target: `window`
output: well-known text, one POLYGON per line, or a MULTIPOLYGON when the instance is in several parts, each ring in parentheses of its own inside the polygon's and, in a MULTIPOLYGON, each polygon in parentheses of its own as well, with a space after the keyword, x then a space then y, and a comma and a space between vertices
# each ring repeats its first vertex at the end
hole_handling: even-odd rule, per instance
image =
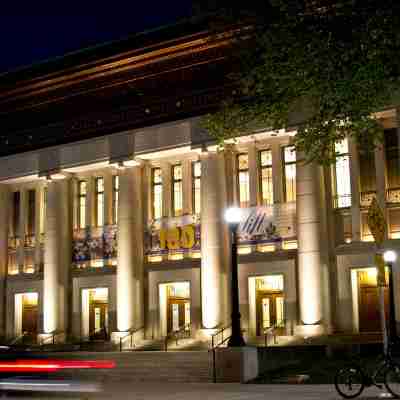
POLYGON ((243 208, 249 207, 250 188, 249 187, 249 162, 247 153, 242 153, 237 156, 238 190, 238 194, 239 206, 243 208))
POLYGON ((78 186, 78 203, 79 201, 78 208, 78 227, 82 229, 86 227, 86 213, 87 191, 87 182, 85 181, 79 181, 78 186))
POLYGON ((340 208, 350 207, 351 205, 350 161, 349 155, 348 142, 347 138, 335 144, 336 159, 335 164, 335 189, 336 196, 335 207, 340 208))
POLYGON ((114 176, 113 177, 113 223, 116 224, 118 223, 118 212, 119 192, 119 177, 120 176, 116 175, 114 176))
POLYGON ((272 169, 272 154, 271 150, 264 150, 259 152, 260 176, 261 201, 264 206, 273 204, 273 192, 272 169))
POLYGON ((28 211, 27 209, 28 215, 28 223, 27 230, 28 236, 32 236, 35 235, 35 221, 36 217, 35 206, 35 201, 36 195, 35 190, 29 190, 28 193, 28 211))
POLYGON ((153 219, 158 219, 162 217, 163 207, 162 205, 163 201, 163 191, 162 172, 161 168, 153 168, 152 171, 152 213, 153 219))
POLYGON ((21 192, 17 191, 13 193, 13 210, 12 229, 14 237, 19 237, 20 225, 20 193, 21 192))
POLYGON ((397 129, 389 129, 384 132, 385 153, 386 165, 387 179, 387 183, 388 189, 400 189, 400 171, 399 148, 399 144, 398 140, 397 129))
POLYGON ((193 204, 192 205, 193 213, 199 215, 201 211, 201 161, 197 161, 192 163, 192 200, 193 204))
POLYGON ((182 215, 183 211, 183 193, 182 170, 182 165, 174 165, 172 168, 172 180, 173 188, 172 193, 173 215, 178 216, 182 215))
POLYGON ((40 229, 40 233, 43 235, 45 232, 46 221, 47 205, 47 187, 44 187, 43 190, 42 195, 41 214, 40 229))
POLYGON ((283 148, 284 172, 284 197, 286 202, 291 202, 296 201, 296 154, 294 146, 287 146, 283 148))
POLYGON ((96 199, 96 225, 99 226, 103 226, 104 224, 104 179, 103 177, 99 177, 95 179, 96 199))

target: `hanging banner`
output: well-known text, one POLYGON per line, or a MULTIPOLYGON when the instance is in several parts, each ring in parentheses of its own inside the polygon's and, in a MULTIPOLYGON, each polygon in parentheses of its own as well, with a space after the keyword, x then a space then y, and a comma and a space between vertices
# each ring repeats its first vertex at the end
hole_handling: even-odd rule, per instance
POLYGON ((170 218, 162 218, 151 223, 145 233, 145 254, 151 256, 167 254, 170 252, 177 253, 183 253, 187 252, 200 251, 201 246, 200 241, 200 221, 197 215, 183 215, 185 216, 170 218))
POLYGON ((386 226, 387 226, 385 217, 381 208, 380 207, 376 197, 374 197, 368 210, 367 219, 368 226, 371 232, 378 247, 381 247, 385 239, 386 230, 386 226))
POLYGON ((249 245, 276 242, 287 240, 296 239, 296 203, 290 203, 276 204, 269 206, 255 207, 242 209, 243 214, 242 221, 239 226, 237 231, 239 244, 243 245, 247 244, 249 245))
POLYGON ((113 259, 117 257, 117 234, 118 230, 116 225, 107 225, 106 226, 93 228, 89 227, 74 231, 73 238, 72 258, 72 262, 76 264, 82 263, 86 263, 92 260, 113 259))

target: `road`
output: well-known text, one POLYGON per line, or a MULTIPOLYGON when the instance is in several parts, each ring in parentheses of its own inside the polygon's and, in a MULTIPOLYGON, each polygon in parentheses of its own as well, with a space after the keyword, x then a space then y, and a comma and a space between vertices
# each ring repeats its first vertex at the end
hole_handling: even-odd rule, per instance
MULTIPOLYGON (((341 399, 336 393, 332 385, 251 385, 229 384, 194 384, 146 383, 141 384, 131 383, 106 384, 105 392, 85 395, 73 395, 69 394, 57 395, 46 394, 20 395, 16 396, 9 394, 4 398, 21 400, 30 399, 52 400, 56 399, 70 400, 94 400, 98 399, 129 400, 245 400, 295 400, 330 400, 341 399)), ((367 388, 359 399, 369 400, 387 398, 380 396, 380 391, 374 388, 367 388)))

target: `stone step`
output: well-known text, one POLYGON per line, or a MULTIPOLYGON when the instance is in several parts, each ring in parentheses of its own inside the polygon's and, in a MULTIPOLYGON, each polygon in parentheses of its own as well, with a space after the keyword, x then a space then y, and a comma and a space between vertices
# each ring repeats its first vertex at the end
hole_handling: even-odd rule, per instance
POLYGON ((207 351, 135 351, 133 352, 96 352, 51 353, 51 356, 68 359, 103 360, 114 360, 116 364, 116 369, 102 371, 100 370, 71 371, 69 375, 73 377, 88 378, 95 378, 105 382, 129 381, 136 382, 189 382, 193 383, 200 382, 211 382, 212 371, 211 362, 211 354, 207 351))

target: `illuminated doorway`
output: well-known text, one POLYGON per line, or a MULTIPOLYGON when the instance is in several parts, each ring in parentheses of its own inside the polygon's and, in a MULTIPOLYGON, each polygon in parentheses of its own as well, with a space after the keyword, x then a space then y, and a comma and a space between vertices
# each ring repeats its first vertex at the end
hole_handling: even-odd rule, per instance
POLYGON ((256 335, 263 335, 268 328, 274 327, 278 328, 278 333, 283 335, 285 324, 285 310, 284 287, 284 282, 283 275, 271 275, 267 276, 259 277, 255 279, 256 301, 256 335))
POLYGON ((82 289, 82 332, 83 336, 92 340, 108 340, 109 336, 108 323, 108 288, 94 288, 92 289, 82 289))
MULTIPOLYGON (((380 303, 379 296, 379 292, 377 284, 377 272, 376 268, 363 268, 352 271, 353 301, 353 313, 356 327, 359 332, 377 332, 381 331, 380 303)), ((386 283, 384 287, 384 298, 386 319, 388 319, 389 313, 389 302, 388 279, 387 270, 385 278, 386 283)))
POLYGON ((184 330, 190 333, 191 327, 191 310, 190 287, 189 282, 176 282, 174 283, 162 284, 159 286, 160 302, 160 311, 161 333, 164 337, 169 333, 184 330))
POLYGON ((24 340, 32 342, 36 342, 38 331, 38 293, 22 293, 15 295, 15 334, 17 337, 24 334, 24 340))

